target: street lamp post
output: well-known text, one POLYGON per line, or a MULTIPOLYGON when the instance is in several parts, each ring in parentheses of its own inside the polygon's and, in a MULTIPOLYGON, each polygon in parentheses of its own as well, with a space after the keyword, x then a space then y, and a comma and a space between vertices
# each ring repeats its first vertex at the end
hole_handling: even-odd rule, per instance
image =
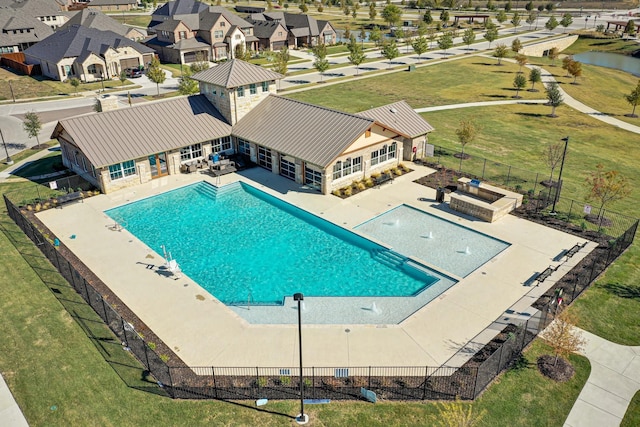
POLYGON ((299 346, 299 365, 300 373, 299 371, 300 393, 300 403, 301 407, 300 414, 296 418, 297 424, 302 425, 307 424, 309 420, 308 414, 304 414, 304 399, 303 378, 303 374, 302 370, 303 366, 302 357, 302 345, 301 322, 301 303, 304 299, 303 293, 296 293, 293 295, 294 301, 298 302, 298 324, 299 346))
POLYGON ((102 89, 103 94, 105 90, 104 87, 104 75, 102 71, 100 73, 102 89))
POLYGON ((6 143, 1 129, 0 130, 0 136, 5 149, 6 155, 7 156, 6 159, 5 163, 8 165, 12 165, 14 163, 12 159, 10 157, 6 143))
POLYGON ((556 192, 554 196, 554 200, 552 209, 551 213, 554 214, 556 213, 555 209, 557 200, 558 200, 562 185, 562 174, 565 161, 566 154, 569 140, 569 135, 567 137, 560 139, 565 142, 564 150, 563 152, 561 164, 556 192))

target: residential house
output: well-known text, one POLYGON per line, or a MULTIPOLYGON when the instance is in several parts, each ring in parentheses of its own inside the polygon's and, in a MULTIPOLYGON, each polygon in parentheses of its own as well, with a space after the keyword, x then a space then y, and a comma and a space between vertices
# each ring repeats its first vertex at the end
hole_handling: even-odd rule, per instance
POLYGON ((0 53, 18 53, 43 40, 54 33, 53 29, 38 19, 26 16, 13 8, 0 8, 0 26, 1 30, 0 37, 0 53))
POLYGON ((112 111, 87 115, 60 121, 52 136, 60 141, 65 166, 80 174, 106 193, 122 188, 135 186, 166 175, 180 173, 181 165, 208 158, 212 153, 244 154, 260 167, 326 194, 372 174, 394 167, 404 158, 404 151, 413 152, 413 147, 404 142, 409 136, 418 145, 432 128, 405 103, 397 103, 358 115, 347 113, 281 97, 275 94, 276 80, 283 77, 269 70, 235 59, 193 75, 200 85, 200 95, 170 99, 112 111))
POLYGON ((314 46, 322 43, 330 45, 336 43, 336 32, 332 25, 327 21, 318 21, 313 17, 303 14, 297 14, 282 12, 251 13, 250 18, 252 22, 259 21, 264 21, 281 22, 287 29, 289 33, 287 43, 290 48, 297 48, 305 46, 314 46))
POLYGON ((149 25, 148 32, 156 35, 144 43, 156 50, 161 60, 168 62, 181 63, 189 63, 204 58, 211 61, 218 61, 234 58, 239 50, 255 51, 258 47, 258 40, 253 34, 253 29, 251 24, 222 7, 210 6, 194 0, 176 0, 167 3, 156 10, 149 25), (188 28, 190 32, 179 33, 184 30, 177 22, 188 28))
POLYGON ((287 46, 288 35, 288 31, 284 25, 279 21, 255 21, 249 20, 253 25, 254 34, 258 39, 258 49, 261 50, 277 51, 287 46))
POLYGON ((28 18, 35 18, 46 24, 54 30, 61 26, 67 21, 68 17, 65 11, 67 10, 67 3, 63 1, 49 0, 0 0, 0 8, 9 8, 15 10, 21 17, 28 18))
POLYGON ((110 17, 97 10, 83 9, 76 12, 61 28, 63 29, 75 25, 81 25, 85 27, 106 31, 112 31, 133 41, 141 41, 147 36, 146 32, 137 28, 124 25, 110 17))
POLYGON ((87 82, 118 77, 123 70, 129 67, 135 67, 150 63, 154 55, 153 50, 139 43, 130 40, 112 31, 103 31, 78 25, 74 25, 56 32, 37 44, 32 46, 24 51, 26 64, 39 64, 44 75, 55 80, 64 81, 72 77, 76 77, 83 81, 87 82))
POLYGON ((103 12, 108 11, 127 11, 139 8, 138 7, 137 0, 91 0, 88 5, 89 9, 99 10, 103 12))

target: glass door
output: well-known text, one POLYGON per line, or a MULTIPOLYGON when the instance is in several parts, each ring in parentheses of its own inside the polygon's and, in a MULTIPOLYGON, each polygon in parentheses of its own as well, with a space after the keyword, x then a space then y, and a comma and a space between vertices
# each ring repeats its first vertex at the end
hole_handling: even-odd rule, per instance
POLYGON ((166 153, 158 153, 151 155, 148 157, 150 165, 151 177, 155 178, 167 175, 168 171, 166 159, 166 153))

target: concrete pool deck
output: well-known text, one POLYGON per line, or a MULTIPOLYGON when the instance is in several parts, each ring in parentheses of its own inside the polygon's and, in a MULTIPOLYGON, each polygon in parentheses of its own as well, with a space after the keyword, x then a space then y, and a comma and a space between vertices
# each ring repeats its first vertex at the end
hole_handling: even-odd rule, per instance
MULTIPOLYGON (((561 262, 554 260, 564 251, 585 240, 510 215, 490 224, 451 211, 446 204, 435 203, 435 190, 411 182, 434 170, 413 164, 414 171, 378 188, 373 188, 344 200, 301 187, 291 181, 258 168, 217 178, 204 174, 184 174, 167 176, 137 187, 87 199, 81 202, 42 212, 37 215, 63 243, 68 247, 189 366, 247 367, 251 366, 292 367, 298 364, 297 325, 251 325, 184 275, 178 280, 158 274, 157 270, 146 268, 146 264, 163 265, 164 259, 128 232, 113 230, 114 221, 104 214, 105 210, 202 180, 220 185, 241 179, 264 191, 349 229, 401 204, 409 205, 511 243, 510 247, 398 325, 303 325, 303 355, 306 366, 327 367, 388 366, 460 366, 473 354, 468 351, 457 352, 470 341, 469 349, 479 349, 511 320, 527 320, 535 314, 530 305, 597 245, 592 242, 562 265, 540 286, 530 286, 529 281, 533 275, 561 262)), ((203 230, 203 239, 210 238, 213 244, 216 234, 226 230, 203 230)))

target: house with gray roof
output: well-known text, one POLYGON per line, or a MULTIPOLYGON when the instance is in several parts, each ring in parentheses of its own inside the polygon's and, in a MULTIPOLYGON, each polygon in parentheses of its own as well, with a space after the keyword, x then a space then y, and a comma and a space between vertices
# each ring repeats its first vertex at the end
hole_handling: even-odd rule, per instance
POLYGON ((318 21, 314 18, 305 14, 296 14, 279 11, 275 12, 255 13, 250 15, 251 22, 264 21, 279 22, 288 29, 288 36, 287 45, 291 48, 297 48, 305 46, 314 46, 318 44, 336 44, 336 32, 332 25, 327 21, 318 21))
POLYGON ((290 99, 276 95, 276 82, 282 75, 236 59, 193 75, 200 85, 200 95, 183 97, 67 119, 58 123, 52 136, 60 142, 64 165, 81 175, 105 193, 141 184, 163 176, 180 173, 184 165, 203 160, 216 153, 242 155, 260 167, 326 194, 396 166, 405 158, 404 151, 412 152, 433 128, 403 101, 357 114, 352 114, 290 99))
POLYGON ((39 64, 43 75, 55 80, 64 81, 72 77, 78 78, 82 81, 87 82, 118 77, 126 68, 148 64, 153 59, 154 51, 148 47, 127 38, 112 31, 104 31, 77 25, 73 25, 55 33, 24 51, 26 64, 39 64))
POLYGON ((160 7, 154 12, 147 31, 155 35, 144 42, 158 52, 159 57, 162 61, 176 63, 189 63, 202 60, 213 61, 219 61, 234 58, 239 51, 255 51, 258 47, 258 40, 253 33, 253 25, 222 7, 209 5, 193 0, 177 0, 171 1, 160 7))
POLYGON ((37 19, 54 30, 61 26, 67 21, 68 17, 66 12, 68 4, 64 1, 50 0, 0 0, 0 9, 8 8, 14 10, 21 17, 29 19, 37 19))
POLYGON ((38 19, 27 16, 12 8, 4 8, 0 7, 0 53, 14 53, 21 52, 33 45, 43 40, 54 33, 53 29, 38 19))
POLYGON ((112 31, 134 41, 141 41, 147 36, 146 32, 137 28, 124 25, 98 10, 85 8, 76 12, 60 29, 64 29, 74 25, 79 25, 104 31, 112 31))
POLYGON ((288 34, 287 28, 280 21, 257 21, 248 19, 253 25, 254 34, 259 41, 258 44, 260 50, 276 51, 280 50, 287 46, 288 34))

